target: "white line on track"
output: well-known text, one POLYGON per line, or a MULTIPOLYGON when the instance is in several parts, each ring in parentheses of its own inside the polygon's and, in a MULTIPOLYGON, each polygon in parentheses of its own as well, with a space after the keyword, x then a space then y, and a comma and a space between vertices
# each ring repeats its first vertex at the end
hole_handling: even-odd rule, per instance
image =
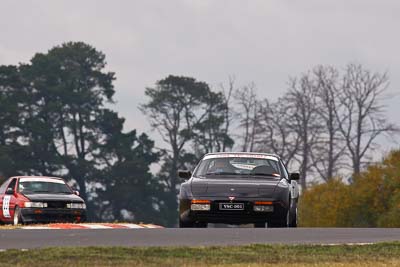
POLYGON ((359 243, 335 243, 321 244, 317 244, 315 245, 328 246, 340 246, 344 245, 351 246, 359 246, 372 245, 376 243, 369 243, 361 242, 359 243))

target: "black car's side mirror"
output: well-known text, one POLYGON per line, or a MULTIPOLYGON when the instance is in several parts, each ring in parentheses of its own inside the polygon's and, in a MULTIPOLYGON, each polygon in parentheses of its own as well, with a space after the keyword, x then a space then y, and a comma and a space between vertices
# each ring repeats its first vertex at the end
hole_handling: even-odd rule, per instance
POLYGON ((7 195, 13 195, 14 193, 14 192, 13 188, 7 188, 6 192, 4 193, 7 195))
POLYGON ((298 173, 290 173, 290 175, 289 179, 291 180, 295 180, 296 181, 300 180, 300 174, 298 173))
POLYGON ((178 176, 183 179, 188 179, 190 178, 192 174, 191 171, 187 170, 179 170, 178 172, 178 176))

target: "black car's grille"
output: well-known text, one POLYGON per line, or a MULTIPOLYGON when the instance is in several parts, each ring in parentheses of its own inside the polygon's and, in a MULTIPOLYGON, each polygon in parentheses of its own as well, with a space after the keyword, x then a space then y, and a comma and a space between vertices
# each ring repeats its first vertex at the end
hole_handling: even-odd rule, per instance
POLYGON ((67 208, 67 202, 61 201, 49 201, 47 202, 48 208, 67 208))
POLYGON ((281 216, 285 213, 285 208, 279 204, 274 204, 274 213, 253 212, 253 201, 225 201, 217 200, 212 202, 210 211, 205 211, 191 212, 195 217, 200 220, 204 219, 212 222, 223 221, 236 222, 234 221, 241 222, 247 221, 251 222, 255 220, 259 220, 261 221, 267 218, 272 218, 281 216), (219 203, 244 203, 244 210, 219 210, 219 203))

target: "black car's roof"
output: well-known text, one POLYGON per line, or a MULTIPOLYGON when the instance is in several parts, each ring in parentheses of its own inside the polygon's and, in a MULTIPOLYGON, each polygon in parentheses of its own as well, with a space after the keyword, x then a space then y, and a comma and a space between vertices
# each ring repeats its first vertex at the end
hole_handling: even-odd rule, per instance
POLYGON ((212 153, 208 153, 203 156, 206 157, 204 156, 214 155, 235 154, 252 155, 260 155, 276 157, 276 158, 280 159, 279 155, 267 153, 255 152, 214 152, 212 153))

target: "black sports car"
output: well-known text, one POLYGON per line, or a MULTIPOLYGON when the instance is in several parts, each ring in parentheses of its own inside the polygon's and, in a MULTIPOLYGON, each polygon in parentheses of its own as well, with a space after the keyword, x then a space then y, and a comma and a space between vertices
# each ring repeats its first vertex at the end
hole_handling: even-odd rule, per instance
POLYGON ((193 174, 189 171, 178 171, 179 178, 190 179, 181 185, 179 197, 179 226, 183 228, 188 227, 207 227, 207 223, 244 224, 253 223, 255 227, 265 227, 266 223, 270 227, 297 227, 297 206, 299 194, 297 181, 299 177, 298 173, 288 173, 286 167, 278 156, 264 153, 241 153, 213 153, 205 155, 194 170, 193 174))

